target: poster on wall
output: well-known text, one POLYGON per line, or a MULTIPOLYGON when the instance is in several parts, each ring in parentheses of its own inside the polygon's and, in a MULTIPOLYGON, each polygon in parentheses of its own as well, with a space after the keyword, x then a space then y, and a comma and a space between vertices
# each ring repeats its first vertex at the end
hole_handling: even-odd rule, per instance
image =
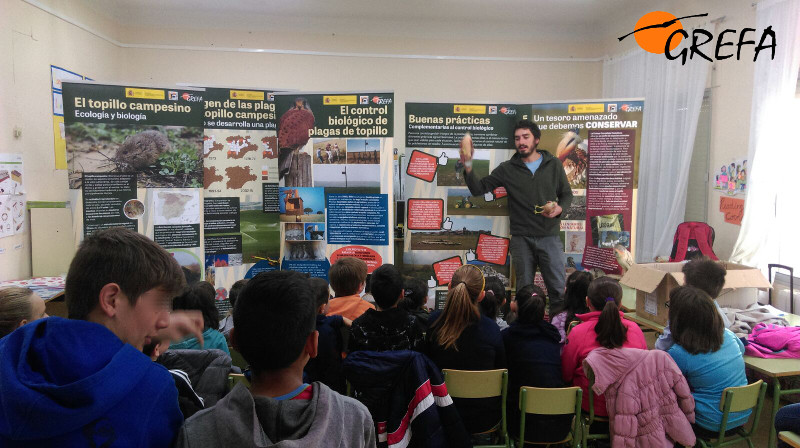
POLYGON ((69 185, 76 193, 70 196, 75 200, 76 218, 74 229, 78 240, 95 230, 119 225, 140 231, 160 244, 178 260, 188 280, 203 278, 202 218, 203 156, 203 90, 183 87, 164 88, 62 81, 62 90, 69 185))
POLYGON ((562 213, 561 238, 565 245, 565 263, 568 273, 574 270, 600 269, 609 274, 621 274, 616 258, 634 250, 636 200, 638 188, 638 171, 644 102, 640 100, 600 100, 535 104, 531 106, 531 119, 539 125, 542 133, 538 148, 546 149, 559 158, 563 165, 569 182, 573 190, 573 201, 570 208, 562 213))
MULTIPOLYGON (((464 264, 472 264, 482 270, 486 276, 498 277, 507 288, 511 286, 509 248, 508 198, 504 189, 500 188, 481 196, 471 196, 464 179, 464 167, 459 154, 460 141, 466 132, 471 134, 475 149, 472 168, 479 177, 487 176, 494 168, 514 154, 513 127, 525 112, 525 108, 518 105, 497 103, 491 104, 459 103, 406 103, 406 155, 403 160, 403 169, 407 204, 403 262, 403 273, 427 282, 432 288, 445 289, 455 269, 464 264)), ((432 300, 436 305, 444 302, 432 300)))
POLYGON ((745 195, 747 188, 747 172, 748 170, 747 159, 738 159, 722 165, 717 172, 712 172, 713 181, 712 188, 716 190, 721 191, 730 196, 741 195, 745 195))
MULTIPOLYGON (((564 248, 564 265, 567 272, 597 268, 612 274, 621 272, 616 260, 617 253, 633 250, 635 208, 638 180, 638 150, 641 138, 642 101, 630 100, 623 101, 603 100, 588 102, 565 102, 537 104, 406 103, 406 153, 403 169, 406 183, 407 217, 403 265, 405 273, 441 286, 444 278, 435 268, 443 260, 454 266, 456 256, 462 257, 462 262, 477 265, 488 276, 497 276, 510 288, 508 200, 507 192, 501 187, 480 197, 472 196, 464 182, 464 168, 459 155, 460 139, 469 131, 475 148, 472 168, 479 177, 484 177, 514 154, 513 128, 518 120, 530 119, 538 124, 542 133, 538 146, 559 158, 573 192, 572 204, 562 215, 560 238, 564 248)), ((534 283, 544 286, 541 276, 537 274, 534 283)))
MULTIPOLYGON (((206 88, 204 94, 203 174, 204 208, 203 217, 206 279, 216 285, 218 298, 225 299, 232 283, 226 279, 242 279, 257 264, 259 271, 279 270, 280 243, 279 212, 278 208, 277 129, 274 96, 272 90, 232 88, 206 88), (223 267, 226 275, 219 275, 223 267)), ((226 311, 227 301, 222 300, 217 303, 221 312, 226 311)))
POLYGON ((392 210, 389 206, 389 196, 392 192, 394 97, 393 92, 317 93, 274 93, 278 121, 277 178, 277 205, 281 235, 281 268, 296 270, 326 279, 330 264, 341 256, 355 256, 366 261, 370 272, 382 262, 391 263, 392 255, 389 234, 392 210))
POLYGON ((64 81, 73 81, 90 80, 84 76, 74 72, 57 66, 50 65, 51 81, 51 91, 53 122, 54 142, 54 155, 55 169, 60 170, 67 170, 66 151, 63 98, 62 90, 64 81))
POLYGON ((203 144, 203 102, 202 91, 184 88, 173 90, 169 89, 86 83, 63 82, 64 113, 69 183, 70 188, 80 188, 83 172, 136 172, 138 188, 201 188, 203 184, 202 158, 203 144))

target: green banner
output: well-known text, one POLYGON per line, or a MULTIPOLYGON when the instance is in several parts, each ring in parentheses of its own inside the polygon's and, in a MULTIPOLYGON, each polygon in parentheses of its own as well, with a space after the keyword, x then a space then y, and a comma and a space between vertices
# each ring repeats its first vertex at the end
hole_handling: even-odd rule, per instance
POLYGON ((478 149, 506 149, 513 148, 513 128, 516 122, 522 119, 527 110, 525 106, 506 104, 443 103, 406 103, 406 148, 458 148, 462 137, 467 131, 472 134, 474 147, 478 149))
POLYGON ((204 95, 204 128, 218 129, 261 130, 277 130, 276 111, 273 92, 261 90, 218 88, 206 88, 204 95))

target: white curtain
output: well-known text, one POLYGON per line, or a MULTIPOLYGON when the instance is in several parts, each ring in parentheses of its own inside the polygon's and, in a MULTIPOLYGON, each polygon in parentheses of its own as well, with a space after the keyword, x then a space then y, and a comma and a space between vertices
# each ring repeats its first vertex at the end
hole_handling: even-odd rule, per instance
MULTIPOLYGON (((635 254, 637 262, 652 262, 656 255, 669 255, 673 236, 678 224, 683 222, 686 199, 689 169, 699 114, 710 63, 700 58, 689 60, 683 65, 677 60, 669 60, 663 55, 651 54, 639 49, 623 56, 605 61, 603 68, 603 98, 626 98, 645 97, 639 168, 639 187, 635 254)), ((679 49, 673 50, 673 54, 686 45, 690 38, 682 41, 679 49)), ((703 191, 692 194, 707 194, 703 191)))
POLYGON ((768 263, 780 263, 800 268, 800 214, 798 210, 800 203, 797 198, 798 184, 797 168, 800 164, 800 146, 795 132, 800 126, 800 106, 796 94, 800 61, 800 0, 767 1, 758 4, 756 18, 756 36, 760 37, 763 29, 770 25, 776 34, 777 42, 774 61, 768 52, 761 52, 755 65, 748 154, 747 192, 744 214, 740 231, 731 260, 764 269, 768 263))

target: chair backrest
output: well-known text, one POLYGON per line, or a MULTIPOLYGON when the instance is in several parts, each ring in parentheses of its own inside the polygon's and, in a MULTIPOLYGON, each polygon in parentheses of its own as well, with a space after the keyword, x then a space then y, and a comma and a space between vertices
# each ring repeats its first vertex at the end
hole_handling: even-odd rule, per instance
POLYGON ((738 412, 754 408, 758 405, 759 394, 763 380, 759 380, 753 383, 744 386, 724 388, 720 402, 720 410, 724 412, 726 402, 730 402, 729 412, 738 412))
POLYGON ((445 369, 443 372, 447 390, 451 397, 456 398, 486 398, 500 396, 504 395, 504 385, 507 384, 507 377, 508 373, 506 369, 502 369, 482 371, 475 371, 455 370, 445 369))
POLYGON ((239 352, 235 350, 232 346, 229 346, 230 355, 232 360, 232 365, 238 367, 243 371, 248 367, 248 363, 239 352))
POLYGON ((250 384, 246 377, 242 374, 229 374, 228 376, 229 388, 232 389, 236 384, 241 382, 242 383, 248 388, 250 384))
POLYGON ((582 398, 582 391, 580 387, 556 388, 542 388, 523 386, 520 389, 520 398, 519 403, 520 411, 531 414, 544 415, 556 415, 571 414, 576 412, 576 403, 579 408, 582 398))

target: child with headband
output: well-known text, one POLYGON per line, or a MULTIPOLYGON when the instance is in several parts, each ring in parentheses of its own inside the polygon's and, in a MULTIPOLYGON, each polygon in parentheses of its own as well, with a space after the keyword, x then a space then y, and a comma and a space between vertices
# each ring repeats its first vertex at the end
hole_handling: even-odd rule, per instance
MULTIPOLYGON (((619 309, 622 298, 622 289, 617 280, 609 277, 601 277, 590 282, 587 293, 586 304, 591 312, 577 315, 581 322, 569 334, 562 355, 562 375, 565 382, 583 388, 583 409, 588 412, 589 382, 583 368, 583 361, 592 350, 601 347, 612 349, 621 347, 647 349, 646 341, 640 328, 633 322, 623 319, 623 314, 619 309)), ((594 395, 594 410, 596 415, 608 416, 604 397, 594 395)))

